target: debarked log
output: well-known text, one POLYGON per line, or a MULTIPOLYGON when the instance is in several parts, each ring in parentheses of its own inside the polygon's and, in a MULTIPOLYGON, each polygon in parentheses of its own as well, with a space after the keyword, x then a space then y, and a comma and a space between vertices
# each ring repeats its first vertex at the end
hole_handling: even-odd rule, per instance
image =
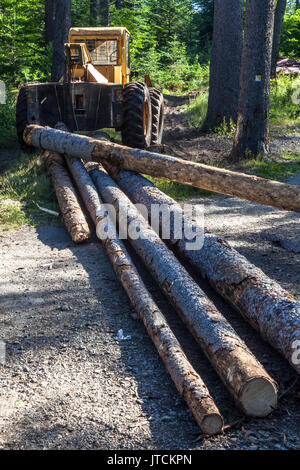
MULTIPOLYGON (((190 263, 216 290, 227 301, 259 332, 263 339, 268 342, 286 358, 299 374, 300 372, 300 362, 295 359, 297 355, 297 347, 300 337, 300 302, 286 291, 275 281, 271 279, 261 270, 252 264, 243 256, 230 246, 228 242, 208 233, 204 233, 203 248, 194 250, 187 249, 189 241, 182 230, 182 238, 176 239, 174 235, 174 226, 171 225, 169 242, 179 254, 184 256, 190 263)), ((151 219, 151 206, 155 205, 169 209, 174 218, 182 216, 182 209, 176 201, 162 192, 148 180, 139 174, 129 171, 121 171, 111 166, 106 166, 121 188, 135 204, 144 204, 151 219)), ((203 228, 196 219, 185 217, 185 227, 188 233, 199 233, 203 228)), ((162 229, 162 216, 158 220, 162 229)))
POLYGON ((173 254, 153 230, 135 207, 100 165, 88 164, 88 169, 97 188, 103 200, 114 207, 118 215, 119 224, 125 224, 129 227, 128 238, 131 244, 178 313, 198 342, 226 386, 244 412, 251 416, 267 416, 277 404, 277 386, 262 366, 256 359, 228 322, 195 282, 173 254))
POLYGON ((65 226, 73 242, 77 243, 81 243, 87 240, 91 236, 91 232, 87 220, 79 202, 75 188, 72 182, 64 160, 63 156, 57 153, 49 151, 45 151, 43 155, 45 159, 47 169, 51 179, 56 195, 65 226))
MULTIPOLYGON (((149 293, 139 275, 123 243, 116 235, 112 237, 108 237, 102 241, 118 278, 125 290, 138 316, 143 322, 165 365, 179 393, 185 400, 203 432, 210 435, 220 433, 223 427, 223 419, 210 394, 205 384, 189 362, 166 320, 149 293)), ((82 163, 78 158, 68 159, 68 165, 92 219, 96 226, 102 223, 104 213, 103 204, 91 179, 82 163)), ((114 226, 108 233, 117 232, 114 226)), ((109 219, 105 219, 105 223, 113 224, 109 219)))
POLYGON ((181 159, 171 156, 148 152, 143 150, 133 149, 114 143, 96 140, 85 136, 81 136, 35 125, 29 125, 24 132, 24 139, 27 144, 81 158, 87 161, 106 162, 111 163, 121 168, 147 174, 151 176, 166 178, 172 181, 193 186, 220 193, 288 210, 300 212, 300 187, 265 179, 255 176, 235 172, 181 159))

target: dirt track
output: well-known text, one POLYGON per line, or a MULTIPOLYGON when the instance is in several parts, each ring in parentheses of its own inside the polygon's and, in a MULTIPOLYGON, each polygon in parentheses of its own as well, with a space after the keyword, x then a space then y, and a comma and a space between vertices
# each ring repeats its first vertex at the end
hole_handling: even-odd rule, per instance
MULTIPOLYGON (((244 420, 221 436, 197 440, 200 432, 185 404, 177 393, 142 325, 132 318, 130 305, 125 294, 117 280, 102 247, 96 239, 83 246, 74 246, 63 227, 26 227, 20 230, 0 234, 0 294, 1 336, 7 347, 7 361, 5 366, 0 366, 0 449, 64 449, 68 448, 93 449, 294 449, 300 447, 299 383, 296 374, 283 358, 260 339, 256 333, 201 280, 196 278, 202 287, 231 322, 241 336, 279 384, 282 397, 278 408, 270 417, 258 420, 246 420, 234 406, 229 395, 192 338, 138 261, 138 266, 149 288, 167 317, 194 366, 203 375, 228 424, 240 419, 244 420), (115 339, 120 329, 132 338, 119 342, 115 339)), ((299 244, 300 236, 299 215, 224 196, 213 197, 192 199, 196 203, 205 203, 206 228, 225 238, 253 262, 300 299, 300 277, 299 254, 293 253, 263 238, 262 232, 275 232, 284 240, 299 244)), ((182 153, 186 142, 193 142, 191 131, 185 130, 179 107, 176 112, 181 123, 183 140, 172 140, 172 112, 170 108, 166 142, 182 153)), ((195 136, 197 146, 205 147, 205 140, 195 136)))

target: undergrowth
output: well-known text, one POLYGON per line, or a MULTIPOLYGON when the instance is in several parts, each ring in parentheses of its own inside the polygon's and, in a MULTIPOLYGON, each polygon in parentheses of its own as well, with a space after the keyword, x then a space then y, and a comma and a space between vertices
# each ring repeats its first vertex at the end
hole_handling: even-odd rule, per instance
POLYGON ((37 203, 41 206, 53 210, 58 211, 58 207, 50 179, 47 174, 44 163, 42 162, 40 152, 33 154, 21 154, 20 158, 4 174, 0 175, 0 216, 1 230, 6 230, 14 228, 24 224, 38 225, 50 223, 57 223, 59 219, 43 212, 37 207, 37 203))

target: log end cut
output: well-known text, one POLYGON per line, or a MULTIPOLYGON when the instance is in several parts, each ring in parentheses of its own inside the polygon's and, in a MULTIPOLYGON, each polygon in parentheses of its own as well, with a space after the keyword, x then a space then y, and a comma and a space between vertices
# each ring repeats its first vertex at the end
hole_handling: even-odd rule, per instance
POLYGON ((264 417, 268 415, 276 408, 277 404, 277 389, 276 384, 265 378, 259 377, 250 380, 243 386, 240 397, 240 401, 245 412, 248 416, 259 417, 264 417))
POLYGON ((222 432, 224 423, 221 415, 216 413, 214 413, 207 415, 201 422, 201 430, 202 430, 204 434, 211 435, 220 434, 218 433, 222 432))

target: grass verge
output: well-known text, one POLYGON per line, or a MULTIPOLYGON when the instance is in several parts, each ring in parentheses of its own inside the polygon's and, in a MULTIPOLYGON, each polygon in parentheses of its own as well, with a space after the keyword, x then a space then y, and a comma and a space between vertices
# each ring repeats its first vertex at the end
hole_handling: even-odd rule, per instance
POLYGON ((263 178, 270 179, 278 181, 287 179, 294 174, 300 171, 300 153, 294 152, 296 153, 284 154, 279 158, 277 159, 268 158, 270 159, 261 159, 243 160, 237 164, 233 167, 229 167, 233 170, 246 173, 255 175, 263 178))
POLYGON ((197 196, 202 196, 206 197, 214 193, 203 189, 197 188, 191 186, 178 183, 165 179, 155 177, 151 177, 147 175, 144 176, 158 187, 164 193, 176 200, 185 200, 190 197, 197 196))
POLYGON ((49 224, 55 225, 60 223, 58 218, 49 215, 41 211, 35 203, 52 210, 59 211, 58 206, 54 192, 52 188, 50 179, 47 175, 45 167, 42 161, 40 152, 34 154, 21 154, 20 158, 12 164, 8 170, 0 176, 0 231, 15 229, 25 224, 30 224, 35 226, 49 224))
MULTIPOLYGON (((299 100, 300 78, 295 78, 291 76, 279 76, 276 80, 272 80, 270 94, 270 122, 271 134, 294 133, 300 133, 300 115, 299 100)), ((206 116, 208 101, 208 89, 199 90, 199 93, 196 97, 191 99, 189 104, 185 110, 185 114, 187 121, 191 127, 196 127, 200 128, 204 122, 206 116)), ((234 135, 234 125, 227 126, 221 125, 212 131, 213 134, 222 135, 234 135)))

